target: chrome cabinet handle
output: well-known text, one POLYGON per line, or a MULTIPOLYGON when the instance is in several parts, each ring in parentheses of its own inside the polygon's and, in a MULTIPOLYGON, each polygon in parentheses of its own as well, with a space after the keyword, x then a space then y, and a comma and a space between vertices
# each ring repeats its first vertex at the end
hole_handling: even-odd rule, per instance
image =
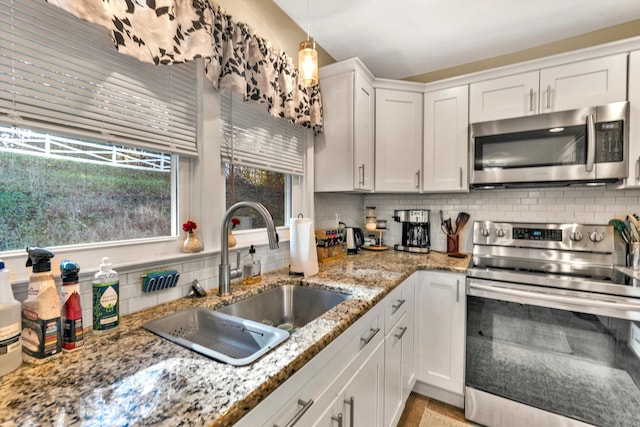
POLYGON ((459 302, 459 286, 460 282, 458 279, 456 282, 456 303, 459 302))
POLYGON ((587 131, 587 159, 585 167, 586 172, 592 172, 594 164, 595 158, 596 143, 595 138, 595 127, 594 118, 593 114, 588 114, 586 119, 587 131))
POLYGON ((532 87, 530 90, 529 98, 530 96, 530 101, 529 110, 532 112, 534 112, 534 92, 532 87))
POLYGON ((635 174, 636 182, 640 181, 640 156, 636 161, 635 174))
POLYGON ((420 187, 420 171, 419 169, 416 173, 416 188, 419 189, 420 187))
POLYGON ((345 404, 350 405, 350 427, 354 427, 355 425, 355 399, 353 396, 349 399, 345 399, 344 402, 345 404))
POLYGON ((380 328, 370 328, 370 333, 368 337, 361 337, 361 343, 362 341, 365 347, 374 337, 380 330, 380 328))
MULTIPOLYGON (((297 403, 302 407, 298 411, 293 417, 284 427, 291 427, 295 426, 295 425, 314 403, 313 399, 310 399, 306 402, 299 398, 297 403)), ((274 427, 278 427, 279 426, 274 424, 274 427)))
POLYGON ((459 169, 459 187, 462 188, 463 186, 463 169, 461 166, 459 169))
POLYGON ((331 417, 332 421, 336 421, 338 423, 338 427, 342 427, 343 425, 343 416, 341 412, 337 417, 335 416, 333 416, 331 417))
POLYGON ((403 299, 401 300, 397 300, 397 304, 392 304, 392 315, 395 314, 406 301, 407 300, 403 299))
POLYGON ((364 186, 365 182, 365 164, 362 164, 359 168, 359 173, 360 177, 359 182, 360 186, 364 186))
POLYGON ((408 329, 408 327, 400 327, 400 333, 393 335, 398 339, 402 339, 403 335, 405 334, 408 329))
POLYGON ((551 108, 551 87, 549 84, 547 87, 546 93, 546 97, 547 103, 546 108, 549 109, 551 108))

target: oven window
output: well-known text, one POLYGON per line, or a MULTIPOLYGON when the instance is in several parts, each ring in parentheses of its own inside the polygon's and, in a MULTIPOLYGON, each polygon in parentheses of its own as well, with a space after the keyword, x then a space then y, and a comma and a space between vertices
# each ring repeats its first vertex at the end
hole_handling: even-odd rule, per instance
POLYGON ((475 170, 557 166, 562 165, 580 165, 586 163, 586 125, 561 128, 479 137, 475 137, 475 170))
POLYGON ((467 386, 514 401, 596 425, 619 426, 637 426, 640 419, 640 325, 632 321, 471 296, 467 298, 466 377, 467 386))

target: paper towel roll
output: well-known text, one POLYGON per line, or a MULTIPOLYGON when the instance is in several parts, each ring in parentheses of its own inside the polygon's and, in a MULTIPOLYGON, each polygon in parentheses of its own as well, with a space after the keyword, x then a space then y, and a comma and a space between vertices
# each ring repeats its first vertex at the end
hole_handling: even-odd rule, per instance
POLYGON ((318 273, 319 269, 316 249, 315 234, 312 218, 291 218, 290 223, 290 272, 295 273, 303 273, 305 277, 311 276, 318 273))

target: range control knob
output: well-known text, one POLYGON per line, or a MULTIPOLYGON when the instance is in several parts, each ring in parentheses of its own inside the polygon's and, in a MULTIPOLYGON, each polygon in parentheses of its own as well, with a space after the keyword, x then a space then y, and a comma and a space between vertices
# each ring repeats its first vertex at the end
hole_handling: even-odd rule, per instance
POLYGON ((594 231, 589 234, 589 238, 592 242, 597 243, 603 240, 604 238, 604 233, 596 231, 594 231))
POLYGON ((583 235, 582 232, 578 231, 575 231, 570 234, 570 240, 578 242, 582 240, 583 239, 583 235))
POLYGON ((504 229, 500 228, 496 230, 496 233, 497 237, 505 237, 506 233, 506 231, 504 229))
POLYGON ((486 237, 490 236, 491 232, 492 231, 488 228, 482 228, 481 231, 482 236, 486 237))

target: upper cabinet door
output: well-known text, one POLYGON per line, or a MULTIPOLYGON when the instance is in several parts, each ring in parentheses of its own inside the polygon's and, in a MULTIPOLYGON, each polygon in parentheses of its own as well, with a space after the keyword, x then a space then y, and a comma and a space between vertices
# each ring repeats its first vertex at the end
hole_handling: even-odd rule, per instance
POLYGON ((366 191, 373 191, 374 187, 374 159, 375 147, 374 143, 375 97, 373 85, 360 74, 356 74, 355 83, 354 137, 354 170, 353 183, 354 189, 366 191))
POLYGON ((375 131, 375 190, 382 192, 419 192, 421 187, 422 139, 422 93, 388 89, 376 89, 375 131))
POLYGON ((470 84, 470 108, 469 119, 471 123, 481 122, 537 114, 538 110, 539 71, 533 71, 470 84))
POLYGON ((627 53, 578 62, 556 67, 540 70, 540 113, 556 111, 560 111, 607 104, 626 100, 627 66, 627 53))
POLYGON ((462 191, 468 191, 468 85, 432 92, 424 93, 424 129, 423 192, 462 191))
POLYGON ((373 78, 356 57, 349 60, 323 67, 320 71, 320 86, 322 93, 324 117, 324 128, 322 133, 316 136, 314 142, 315 192, 352 191, 372 191, 374 187, 374 92, 372 84, 373 78))

